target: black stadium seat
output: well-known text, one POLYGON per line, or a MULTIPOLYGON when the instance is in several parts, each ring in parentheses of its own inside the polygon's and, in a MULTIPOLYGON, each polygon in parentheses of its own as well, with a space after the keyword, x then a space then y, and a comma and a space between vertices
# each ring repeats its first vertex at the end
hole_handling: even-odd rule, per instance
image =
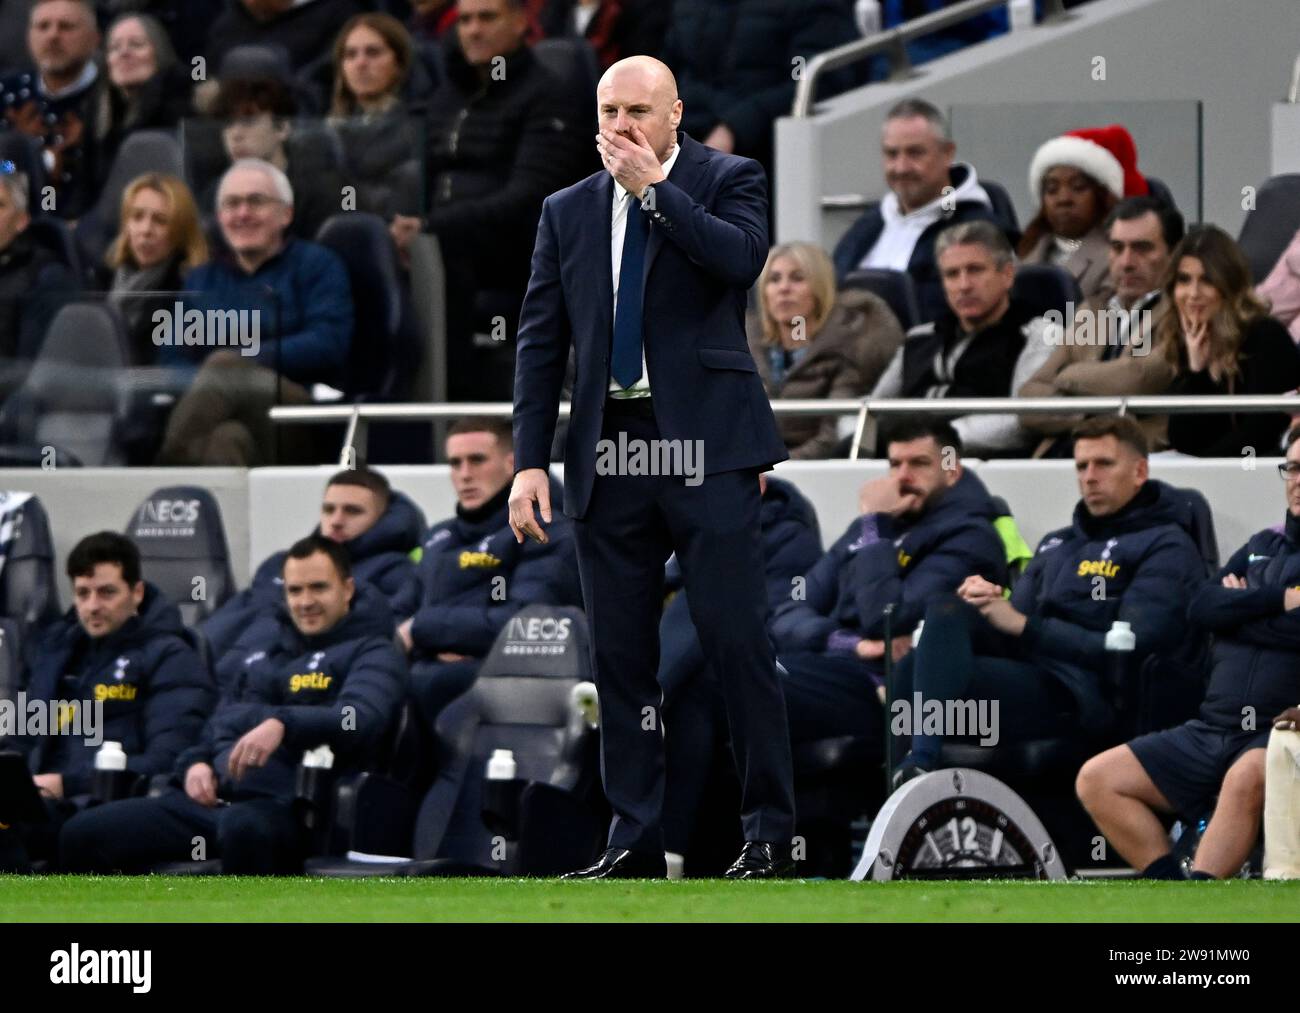
POLYGON ((227 540, 217 499, 207 489, 196 486, 173 486, 156 489, 138 507, 127 526, 126 533, 139 547, 144 578, 154 584, 179 607, 184 624, 193 628, 209 617, 235 592, 227 540))
POLYGON ((599 63, 594 49, 584 38, 548 38, 537 42, 531 49, 538 61, 562 81, 565 91, 580 110, 594 114, 595 92, 600 76, 599 63))
POLYGON ((108 303, 88 302, 66 305, 53 319, 40 351, 21 387, 6 401, 0 415, 0 432, 9 446, 0 451, 0 460, 21 462, 25 449, 31 466, 50 466, 42 460, 47 448, 55 448, 61 463, 77 463, 87 466, 111 466, 126 463, 118 433, 124 408, 119 386, 129 361, 125 325, 116 309, 108 303))
POLYGON ((410 314, 404 311, 404 301, 396 253, 386 224, 378 215, 361 212, 347 212, 333 216, 324 222, 317 235, 317 241, 333 250, 343 259, 349 275, 354 305, 354 324, 348 373, 349 383, 346 393, 355 399, 376 400, 393 400, 406 391, 415 369, 415 338, 410 326, 410 314))
MULTIPOLYGON (((307 861, 307 874, 350 877, 386 875, 550 875, 582 866, 595 856, 604 830, 596 735, 570 701, 574 688, 591 677, 586 622, 580 609, 537 605, 525 608, 506 625, 484 662, 475 685, 441 712, 436 727, 437 777, 420 804, 406 858, 377 863, 330 856, 307 861), (517 812, 498 814, 491 828, 485 821, 487 760, 498 749, 512 750, 517 766, 517 812)), ((380 811, 401 801, 392 783, 376 778, 370 787, 380 801, 353 799, 347 808, 352 815, 380 811)))
POLYGON ((69 269, 78 284, 85 283, 86 276, 81 255, 72 232, 63 220, 49 216, 33 217, 25 231, 33 241, 55 255, 63 265, 69 269))
POLYGON ((1258 284, 1266 278, 1287 246, 1300 228, 1300 172, 1273 176, 1260 186, 1255 196, 1255 207, 1247 214, 1237 241, 1250 264, 1253 280, 1258 284))
POLYGON ((99 263, 118 230, 121 199, 129 183, 141 174, 155 172, 181 177, 183 169, 183 158, 180 143, 173 132, 161 130, 141 130, 127 134, 113 161, 95 204, 77 224, 76 237, 86 263, 99 263))
POLYGON ((1008 237, 1013 247, 1018 243, 1021 234, 1017 216, 1014 205, 1006 189, 1000 183, 981 178, 978 182, 989 196, 993 211, 1003 224, 1009 226, 1010 230, 1008 237))
POLYGON ((1026 302, 1040 315, 1055 310, 1068 322, 1072 315, 1067 308, 1070 302, 1077 306, 1083 303, 1083 296, 1077 281, 1066 271, 1058 266, 1045 264, 1023 264, 1017 266, 1011 297, 1026 302))
POLYGON ((898 320, 905 333, 921 321, 912 277, 906 272, 881 268, 858 268, 846 275, 841 284, 841 289, 860 289, 868 291, 885 301, 898 320))

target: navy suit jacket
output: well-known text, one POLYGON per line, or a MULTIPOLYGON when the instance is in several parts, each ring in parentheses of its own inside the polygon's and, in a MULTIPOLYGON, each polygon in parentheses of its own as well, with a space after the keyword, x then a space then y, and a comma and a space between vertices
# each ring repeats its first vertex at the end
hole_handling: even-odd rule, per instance
MULTIPOLYGON (((667 180, 655 185, 653 210, 634 204, 630 213, 650 214, 651 224, 645 256, 643 339, 657 427, 663 440, 702 440, 704 474, 768 466, 788 457, 747 345, 744 327, 745 296, 764 264, 768 246, 766 178, 756 161, 713 151, 679 132, 680 153, 667 180)), ((579 519, 585 514, 591 494, 610 369, 613 317, 611 250, 612 178, 604 170, 545 199, 540 218, 530 279, 520 317, 514 393, 515 468, 547 468, 570 347, 575 349, 576 370, 566 442, 564 513, 579 519)))

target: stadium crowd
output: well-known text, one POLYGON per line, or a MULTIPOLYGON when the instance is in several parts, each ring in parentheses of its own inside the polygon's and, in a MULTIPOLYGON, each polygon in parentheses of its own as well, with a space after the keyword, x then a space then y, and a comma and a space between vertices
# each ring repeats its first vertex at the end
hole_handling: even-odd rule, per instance
MULTIPOLYGON (((1077 775, 1077 797, 1102 833, 1138 872, 1160 878, 1233 876, 1258 840, 1271 718, 1295 721, 1300 499, 1300 432, 1285 413, 1084 418, 1063 399, 1087 395, 1292 394, 1300 385, 1300 232, 1257 285, 1238 242, 1213 223, 1187 225, 1166 186, 1140 169, 1139 144, 1123 125, 1085 126, 1043 140, 1025 171, 1036 212, 1022 231, 1006 189, 960 160, 944 113, 920 97, 898 103, 862 152, 879 156, 887 189, 828 250, 804 241, 772 245, 752 295, 747 338, 770 398, 1055 396, 1061 414, 911 418, 872 434, 864 451, 888 462, 888 475, 863 485, 855 519, 824 553, 815 510, 789 481, 765 478, 762 519, 772 620, 794 744, 854 735, 900 784, 943 765, 944 735, 885 736, 885 664, 898 697, 998 699, 1007 742, 1055 736, 1098 749, 1077 775), (1204 502, 1149 476, 1151 454, 1283 456, 1284 523, 1256 534, 1215 573, 1207 565, 1204 502), (1072 457, 1080 500, 1034 550, 1023 543, 1008 507, 961 457, 1072 457), (1157 664, 1194 672, 1164 724, 1133 729, 1105 642, 1116 621, 1136 634, 1134 669, 1157 664), (1170 852, 1166 822, 1208 821, 1191 867, 1170 852)), ((404 321, 423 284, 422 235, 439 240, 445 273, 449 399, 508 400, 513 374, 512 344, 543 198, 600 168, 590 131, 598 72, 628 54, 659 55, 676 72, 688 135, 772 167, 772 124, 794 97, 790 64, 858 36, 849 0, 472 0, 369 4, 349 0, 93 3, 76 0, 0 0, 0 21, 26 24, 25 47, 0 46, 0 431, 40 411, 28 382, 60 310, 89 297, 115 314, 129 368, 148 371, 165 397, 120 424, 129 464, 242 465, 315 462, 313 443, 269 426, 267 407, 336 397, 402 400, 412 368, 383 390, 365 386, 373 358, 421 354, 407 326, 394 328, 405 351, 378 342, 366 278, 329 233, 334 218, 359 214, 395 267, 404 321), (257 335, 237 349, 158 335, 157 320, 184 305, 204 314, 252 313, 257 335)), ((456 515, 434 524, 376 469, 345 469, 327 482, 317 529, 260 564, 250 585, 195 625, 146 578, 132 539, 106 531, 82 538, 66 560, 74 607, 23 638, 21 686, 30 699, 103 701, 106 737, 121 744, 140 797, 97 798, 94 748, 66 734, 16 736, 47 818, 0 827, 0 870, 142 871, 188 857, 198 836, 229 873, 298 872, 311 847, 294 800, 303 752, 328 744, 341 772, 369 769, 408 707, 434 739, 442 712, 469 689, 507 621, 527 605, 582 606, 571 532, 558 514, 547 544, 517 544, 506 521, 513 457, 509 422, 463 417, 438 448, 451 469, 456 515)), ((726 738, 725 712, 669 561, 659 669, 668 755, 666 846, 691 860, 708 764, 726 738)), ((794 459, 845 457, 849 441, 834 417, 782 416, 781 435, 794 459)), ((992 23, 936 38, 922 60, 1006 29, 992 23)))

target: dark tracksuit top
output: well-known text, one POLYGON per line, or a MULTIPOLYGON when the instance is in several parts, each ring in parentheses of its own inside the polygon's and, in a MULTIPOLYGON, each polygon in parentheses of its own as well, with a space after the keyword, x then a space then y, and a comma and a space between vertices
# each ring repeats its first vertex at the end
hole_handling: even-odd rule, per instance
POLYGON ((1300 520, 1288 513, 1283 526, 1255 533, 1231 558, 1213 580, 1205 583, 1193 598, 1188 614, 1190 624, 1215 635, 1209 684, 1199 712, 1202 720, 1215 728, 1241 732, 1248 708, 1253 708, 1254 727, 1264 729, 1274 716, 1300 701, 1300 610, 1284 611, 1285 589, 1300 586, 1300 520), (1223 588, 1221 579, 1229 573, 1246 579, 1247 589, 1223 588))
MULTIPOLYGON (((412 662, 433 661, 438 653, 446 651, 477 658, 484 657, 511 616, 528 604, 582 605, 572 533, 572 522, 557 509, 544 546, 529 539, 520 546, 508 524, 508 485, 479 509, 467 512, 457 508, 457 515, 430 528, 415 572, 392 604, 400 622, 412 616, 412 662)), ((561 503, 560 484, 551 478, 552 504, 561 503)))
MULTIPOLYGON (((419 508, 403 493, 393 492, 387 508, 371 528, 346 543, 356 581, 373 584, 387 599, 394 599, 415 570, 410 554, 419 546, 426 522, 419 508)), ((282 572, 286 551, 279 551, 268 557, 258 568, 249 587, 229 600, 203 624, 202 630, 211 645, 213 658, 220 659, 254 620, 272 615, 284 599, 282 572)))
POLYGON ((397 715, 407 687, 406 663, 393 641, 395 625, 386 599, 371 585, 358 584, 349 612, 333 627, 321 634, 306 637, 295 628, 285 605, 278 608, 273 633, 264 623, 250 628, 220 662, 218 676, 225 695, 205 727, 200 741, 181 755, 174 770, 181 785, 186 771, 195 763, 209 763, 217 773, 220 796, 231 801, 256 797, 293 798, 296 772, 304 751, 327 743, 335 754, 334 770, 355 769, 373 756, 397 715), (283 741, 263 767, 250 769, 238 784, 229 780, 228 763, 232 747, 246 733, 270 717, 280 719, 286 728, 283 741))
MULTIPOLYGON (((75 607, 49 627, 35 650, 26 690, 28 699, 76 701, 79 708, 100 699, 103 703, 102 739, 121 742, 130 772, 146 777, 170 771, 178 754, 196 740, 216 700, 216 689, 198 654, 184 638, 179 610, 148 582, 139 612, 108 637, 90 638, 77 619, 75 607)), ((17 747, 26 753, 32 773, 61 773, 65 799, 89 794, 98 746, 87 745, 83 736, 49 735, 16 740, 17 747)))
POLYGON ((966 577, 976 573, 997 584, 1007 583, 1006 549, 992 523, 999 513, 981 479, 967 468, 959 481, 915 520, 877 513, 857 518, 807 575, 805 600, 787 600, 778 611, 772 628, 779 652, 823 652, 835 649, 832 635, 841 634, 847 648, 851 638, 882 639, 884 605, 894 603, 893 636, 909 634, 924 615, 926 605, 934 596, 953 593, 966 577))
POLYGON ((1023 656, 1060 679, 1077 703, 1084 732, 1103 732, 1114 718, 1103 693, 1102 680, 1106 665, 1105 636, 1115 620, 1130 622, 1135 635, 1137 658, 1174 650, 1187 639, 1186 604, 1204 579, 1204 561, 1188 533, 1192 525, 1190 505, 1169 486, 1152 478, 1121 511, 1106 517, 1093 517, 1081 501, 1076 507, 1072 526, 1045 535, 1012 595, 1011 603, 1029 619, 1020 640, 1023 656))

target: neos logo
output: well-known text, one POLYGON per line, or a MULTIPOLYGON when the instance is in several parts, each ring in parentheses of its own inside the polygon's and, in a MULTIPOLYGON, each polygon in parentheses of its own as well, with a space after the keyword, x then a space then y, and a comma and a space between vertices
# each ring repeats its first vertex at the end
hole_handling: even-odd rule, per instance
POLYGON ((196 499, 186 500, 157 499, 148 501, 142 506, 139 521, 143 523, 180 524, 192 524, 197 521, 200 511, 200 501, 196 499))
POLYGON ((571 619, 567 617, 557 619, 553 617, 535 617, 524 619, 516 617, 511 619, 509 625, 509 639, 531 641, 566 641, 569 635, 571 619))

